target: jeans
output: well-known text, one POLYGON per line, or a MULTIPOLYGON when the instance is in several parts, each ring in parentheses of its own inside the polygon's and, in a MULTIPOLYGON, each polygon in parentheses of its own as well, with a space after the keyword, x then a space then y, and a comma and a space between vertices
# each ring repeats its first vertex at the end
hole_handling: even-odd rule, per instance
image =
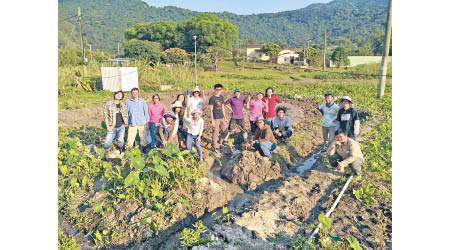
POLYGON ((194 135, 188 133, 187 135, 186 146, 188 150, 192 150, 192 143, 194 140, 195 146, 196 148, 200 159, 203 159, 202 154, 201 146, 200 144, 200 140, 198 140, 198 135, 194 136, 194 135))
POLYGON ((276 117, 272 117, 268 118, 265 118, 267 124, 271 127, 272 127, 272 123, 275 118, 276 117))
POLYGON ((256 131, 257 125, 256 126, 256 121, 250 121, 251 134, 254 135, 256 131))
POLYGON ((184 138, 187 138, 188 134, 187 131, 186 131, 181 127, 183 126, 179 126, 178 129, 178 130, 182 135, 184 138))
POLYGON ((282 134, 283 135, 279 136, 274 133, 274 136, 277 140, 290 138, 291 137, 293 133, 292 130, 284 129, 279 129, 279 130, 282 134))
POLYGON ((271 151, 275 150, 276 146, 276 145, 269 141, 265 141, 267 142, 257 142, 253 144, 253 147, 259 151, 263 156, 266 156, 270 158, 272 157, 272 155, 271 151))
MULTIPOLYGON (((357 158, 354 162, 349 164, 352 170, 355 175, 361 175, 362 173, 362 166, 363 160, 357 158)), ((337 162, 343 160, 341 156, 339 154, 335 153, 334 155, 328 155, 328 160, 330 164, 334 167, 337 167, 339 163, 337 162)))
POLYGON ((323 136, 324 144, 325 146, 329 147, 334 140, 335 136, 335 127, 322 127, 323 136), (328 144, 325 143, 329 142, 328 143, 328 144))
POLYGON ((150 135, 149 142, 151 142, 151 148, 157 147, 156 146, 157 142, 156 140, 155 133, 157 126, 157 124, 155 123, 150 123, 149 132, 150 135))
POLYGON ((119 147, 122 147, 124 144, 125 127, 122 125, 121 127, 113 128, 111 132, 107 132, 104 143, 104 148, 107 149, 111 147, 112 143, 114 138, 116 138, 117 143, 119 147))

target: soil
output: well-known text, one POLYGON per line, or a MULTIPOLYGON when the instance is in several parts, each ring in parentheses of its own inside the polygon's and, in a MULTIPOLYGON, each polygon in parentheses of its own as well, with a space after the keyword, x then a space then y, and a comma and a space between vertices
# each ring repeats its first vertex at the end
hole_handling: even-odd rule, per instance
MULTIPOLYGON (((112 249, 180 249, 180 245, 178 233, 185 227, 189 226, 198 219, 202 220, 211 233, 213 242, 192 249, 288 249, 290 240, 298 234, 309 236, 314 229, 310 224, 317 225, 318 215, 327 211, 335 200, 346 179, 342 174, 327 167, 326 153, 319 154, 322 146, 322 136, 320 122, 321 116, 317 109, 317 103, 307 97, 298 100, 280 96, 285 102, 283 105, 289 108, 287 113, 293 120, 294 134, 287 145, 280 145, 273 153, 273 158, 267 162, 259 153, 252 150, 244 150, 239 146, 242 142, 237 130, 232 131, 229 142, 222 150, 219 162, 207 151, 211 150, 211 131, 209 112, 204 112, 202 117, 205 121, 204 135, 201 142, 205 157, 207 174, 199 180, 200 191, 194 199, 198 201, 197 212, 189 214, 180 207, 175 224, 166 228, 158 235, 153 235, 137 228, 129 238, 143 238, 143 243, 124 242, 115 245, 112 249), (307 157, 313 157, 315 162, 310 169, 299 175, 297 165, 305 162, 307 157), (230 221, 216 221, 215 216, 220 215, 224 205, 230 209, 230 221), (236 153, 236 148, 241 150, 236 153)), ((370 249, 387 249, 392 240, 392 202, 375 202, 371 207, 351 196, 351 191, 347 191, 331 216, 333 234, 344 237, 351 234, 357 238, 362 245, 370 249)), ((92 125, 100 127, 102 119, 102 105, 78 110, 64 110, 59 113, 60 124, 71 126, 92 125)), ((128 203, 121 211, 114 211, 114 216, 110 215, 111 219, 123 218, 118 221, 138 223, 145 212, 128 203)), ((364 143, 364 137, 383 116, 377 115, 362 124, 361 135, 357 140, 364 143)), ((167 110, 178 93, 163 93, 161 99, 167 110)), ((223 97, 229 98, 233 93, 226 92, 223 97)), ((213 91, 205 91, 206 96, 210 96, 213 91)), ((144 99, 148 101, 151 95, 144 95, 144 99)), ((242 92, 243 96, 256 93, 242 92)), ((246 121, 246 129, 249 130, 249 125, 246 121)), ((245 110, 246 118, 249 111, 245 110)), ((207 111, 206 104, 203 111, 207 111)))

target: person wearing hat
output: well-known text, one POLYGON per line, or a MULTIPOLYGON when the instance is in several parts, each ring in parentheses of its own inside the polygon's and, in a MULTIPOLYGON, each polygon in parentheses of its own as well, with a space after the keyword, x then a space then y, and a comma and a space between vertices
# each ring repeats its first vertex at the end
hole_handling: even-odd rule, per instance
POLYGON ((125 103, 121 100, 123 100, 124 94, 122 91, 118 91, 113 94, 114 99, 106 102, 103 107, 103 115, 107 130, 107 132, 104 143, 104 149, 108 151, 111 149, 112 143, 114 138, 116 138, 119 149, 121 152, 124 151, 124 145, 125 127, 128 126, 128 112, 125 103))
MULTIPOLYGON (((177 100, 171 105, 171 109, 177 118, 175 122, 175 126, 179 129, 173 131, 173 135, 172 136, 174 141, 178 146, 178 139, 177 132, 179 131, 184 131, 181 129, 183 126, 183 117, 182 112, 183 106, 182 102, 177 100)), ((182 133, 184 132, 180 132, 182 133)))
POLYGON ((168 112, 164 114, 156 130, 155 136, 159 146, 163 148, 167 147, 168 142, 169 143, 176 143, 174 140, 173 136, 173 132, 177 130, 177 128, 175 122, 177 119, 176 115, 171 111, 168 111, 168 112))
POLYGON ((196 86, 193 91, 192 94, 192 96, 188 98, 187 103, 187 112, 188 110, 187 116, 191 117, 192 112, 196 110, 203 110, 204 99, 201 96, 200 90, 199 90, 198 86, 196 86))
POLYGON ((346 132, 346 133, 350 138, 355 139, 359 135, 360 123, 360 119, 358 114, 353 105, 351 98, 347 96, 345 96, 340 99, 340 105, 343 107, 338 111, 336 121, 335 131, 341 129, 346 132))
POLYGON ((202 151, 200 143, 201 138, 204 127, 204 121, 201 117, 202 111, 198 109, 193 111, 190 117, 185 117, 184 120, 185 127, 187 128, 187 133, 186 146, 187 150, 192 150, 192 142, 194 142, 201 162, 203 159, 202 151))
POLYGON ((322 128, 324 144, 324 150, 334 141, 335 135, 336 122, 337 114, 339 110, 339 108, 334 102, 334 98, 333 94, 329 93, 328 93, 326 94, 325 95, 325 103, 320 104, 318 108, 321 113, 323 116, 322 124, 322 128))
POLYGON ((249 119, 252 136, 255 132, 257 127, 256 124, 256 118, 263 115, 262 111, 267 112, 268 112, 268 105, 263 101, 262 100, 264 96, 265 95, 261 92, 260 92, 256 94, 256 99, 252 99, 249 95, 246 107, 248 109, 250 109, 249 119))
POLYGON ((336 141, 331 144, 327 151, 328 158, 329 162, 332 166, 337 168, 338 171, 343 172, 345 167, 349 166, 353 169, 353 174, 357 175, 361 175, 362 171, 362 165, 364 161, 364 157, 361 150, 358 142, 353 139, 349 138, 344 130, 338 129, 335 134, 336 136, 336 141))
POLYGON ((257 127, 253 140, 251 140, 246 144, 246 148, 253 147, 259 151, 263 156, 270 158, 272 157, 272 155, 271 151, 272 151, 276 148, 276 144, 277 142, 274 136, 270 127, 265 121, 264 117, 260 116, 256 118, 256 123, 257 127))
POLYGON ((155 131, 157 126, 160 122, 164 113, 165 113, 164 106, 164 105, 160 103, 160 99, 159 95, 155 94, 152 97, 152 99, 153 103, 149 105, 149 118, 150 116, 149 123, 149 134, 148 138, 151 146, 151 148, 155 148, 157 142, 155 136, 155 131))
POLYGON ((229 123, 228 130, 231 131, 232 127, 235 125, 237 125, 243 136, 245 140, 247 136, 247 133, 245 129, 244 116, 244 112, 243 114, 244 104, 248 103, 247 102, 245 98, 240 96, 240 89, 235 87, 234 92, 234 96, 230 98, 224 103, 225 107, 226 107, 232 111, 231 117, 229 123))
POLYGON ((290 117, 285 115, 286 113, 286 108, 284 107, 277 107, 276 111, 277 115, 277 116, 273 121, 271 126, 275 137, 280 143, 287 142, 288 138, 292 136, 293 132, 292 123, 292 121, 290 117))

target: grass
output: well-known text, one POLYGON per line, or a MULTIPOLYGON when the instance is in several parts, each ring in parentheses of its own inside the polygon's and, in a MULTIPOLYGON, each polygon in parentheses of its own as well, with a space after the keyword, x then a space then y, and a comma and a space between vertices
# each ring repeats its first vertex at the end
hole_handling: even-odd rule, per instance
MULTIPOLYGON (((377 65, 359 66, 353 69, 348 70, 342 69, 329 69, 330 71, 343 72, 346 74, 311 72, 306 72, 296 66, 286 66, 248 63, 245 69, 237 68, 232 61, 223 61, 219 67, 219 73, 211 71, 205 71, 200 68, 198 72, 198 82, 201 89, 212 89, 215 83, 222 83, 225 90, 231 91, 238 86, 243 91, 262 91, 269 87, 274 87, 277 93, 284 94, 293 94, 291 90, 295 90, 295 94, 302 95, 301 89, 312 83, 316 84, 339 83, 337 84, 355 82, 351 73, 360 72, 364 73, 373 72, 377 65), (325 81, 321 81, 317 79, 328 79, 325 81), (352 79, 339 79, 343 77, 352 79)), ((93 89, 101 89, 101 77, 100 64, 95 62, 87 66, 61 66, 58 70, 59 75, 58 79, 59 109, 75 109, 92 106, 102 103, 111 97, 111 91, 88 92, 80 88, 75 87, 73 83, 76 75, 84 75, 83 81, 89 82, 93 89)), ((183 92, 188 88, 193 88, 195 81, 195 75, 192 67, 188 66, 175 65, 168 67, 160 63, 154 67, 148 66, 141 62, 137 62, 139 82, 140 87, 144 93, 160 93, 160 85, 171 85, 174 87, 167 91, 176 91, 183 92)), ((361 80, 359 76, 357 82, 366 82, 372 85, 376 83, 376 79, 365 79, 361 80)))

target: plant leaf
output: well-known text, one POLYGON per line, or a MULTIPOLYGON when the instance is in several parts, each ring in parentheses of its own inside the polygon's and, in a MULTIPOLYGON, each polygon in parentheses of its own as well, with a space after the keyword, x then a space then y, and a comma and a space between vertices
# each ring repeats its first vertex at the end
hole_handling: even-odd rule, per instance
POLYGON ((139 155, 139 156, 136 157, 132 159, 131 164, 132 166, 138 170, 142 170, 145 166, 145 161, 143 157, 139 155))
POLYGON ((136 185, 139 180, 138 173, 134 171, 131 171, 127 177, 126 177, 124 181, 125 187, 128 187, 132 185, 136 185))
POLYGON ((159 175, 164 176, 168 178, 170 177, 168 172, 166 168, 162 165, 156 165, 152 170, 158 173, 159 175))
POLYGON ((338 236, 331 235, 328 237, 330 237, 332 241, 343 241, 343 239, 342 238, 338 236))
POLYGON ((347 240, 352 248, 352 249, 357 250, 362 250, 362 249, 358 241, 354 236, 350 235, 347 238, 347 240))
POLYGON ((322 214, 320 214, 318 218, 320 223, 324 226, 325 229, 327 229, 331 227, 331 222, 329 218, 322 214))
POLYGON ((60 167, 60 170, 64 177, 67 173, 67 166, 64 165, 60 167))

